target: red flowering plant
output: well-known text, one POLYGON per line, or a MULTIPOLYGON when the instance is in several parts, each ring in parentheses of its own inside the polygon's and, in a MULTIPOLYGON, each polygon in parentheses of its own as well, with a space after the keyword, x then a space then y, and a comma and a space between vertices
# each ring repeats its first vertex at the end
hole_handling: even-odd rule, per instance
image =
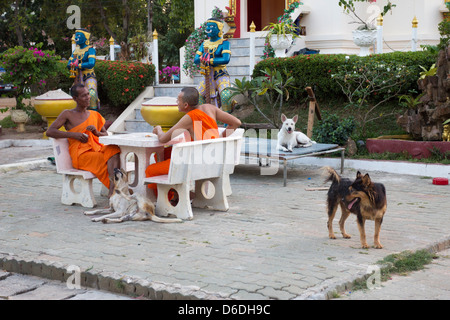
MULTIPOLYGON (((357 23, 362 25, 357 28, 361 30, 370 29, 375 29, 373 20, 368 21, 361 18, 358 14, 355 5, 356 2, 376 3, 376 0, 339 0, 339 6, 343 7, 345 13, 353 15, 356 20, 352 23, 357 23)), ((393 9, 396 5, 391 2, 391 0, 388 0, 388 2, 379 13, 383 16, 387 13, 393 9)))
POLYGON ((155 77, 155 68, 153 64, 148 64, 139 62, 119 61, 104 61, 100 60, 96 62, 95 70, 97 77, 100 99, 105 99, 115 107, 121 108, 125 108, 136 99, 139 94, 148 86, 153 84, 155 77))
POLYGON ((47 89, 48 80, 56 76, 60 72, 59 56, 55 55, 54 51, 42 50, 42 42, 34 47, 26 48, 19 46, 11 48, 0 54, 0 66, 4 68, 6 72, 3 76, 3 80, 7 83, 12 83, 17 86, 17 90, 10 93, 16 100, 16 105, 13 109, 24 109, 29 115, 33 111, 30 100, 32 93, 37 94, 43 94, 47 89), (29 101, 27 104, 25 101, 29 101))

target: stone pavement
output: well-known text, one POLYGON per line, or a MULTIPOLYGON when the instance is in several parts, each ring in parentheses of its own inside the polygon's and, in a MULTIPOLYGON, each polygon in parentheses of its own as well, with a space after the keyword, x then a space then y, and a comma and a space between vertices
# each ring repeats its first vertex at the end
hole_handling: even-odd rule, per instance
MULTIPOLYGON (((150 222, 128 222, 120 224, 92 223, 80 206, 65 206, 60 203, 61 182, 62 178, 47 160, 45 151, 41 160, 17 166, 0 165, 0 270, 34 276, 59 282, 64 285, 69 277, 78 278, 83 290, 90 288, 147 299, 283 299, 329 299, 334 297, 334 292, 348 292, 354 279, 364 279, 379 260, 390 254, 410 250, 427 249, 440 252, 450 246, 450 221, 448 217, 448 196, 450 187, 432 185, 430 177, 387 173, 379 171, 369 172, 373 180, 385 183, 388 195, 388 208, 381 230, 382 250, 360 248, 359 235, 354 217, 347 220, 346 228, 353 238, 328 240, 326 208, 326 192, 315 188, 324 187, 319 167, 298 164, 289 166, 288 187, 282 187, 282 172, 272 176, 261 176, 258 165, 244 164, 238 166, 231 178, 233 193, 229 198, 229 212, 216 212, 205 209, 194 209, 194 220, 176 224, 161 224, 150 222)), ((438 289, 430 282, 430 290, 408 283, 401 289, 393 289, 404 294, 391 297, 401 299, 450 299, 448 269, 434 270, 448 261, 446 253, 429 268, 404 279, 409 279, 415 275, 431 272, 437 277, 438 289)), ((347 295, 341 293, 341 299, 384 299, 377 295, 392 286, 386 281, 381 289, 347 295)), ((373 223, 369 221, 365 224, 369 244, 372 245, 373 223)), ((347 168, 344 176, 354 178, 355 170, 347 168)), ((107 206, 107 199, 98 196, 99 207, 107 206)), ((100 184, 96 181, 96 194, 100 194, 100 184)), ((403 283, 395 278, 392 283, 403 283)))

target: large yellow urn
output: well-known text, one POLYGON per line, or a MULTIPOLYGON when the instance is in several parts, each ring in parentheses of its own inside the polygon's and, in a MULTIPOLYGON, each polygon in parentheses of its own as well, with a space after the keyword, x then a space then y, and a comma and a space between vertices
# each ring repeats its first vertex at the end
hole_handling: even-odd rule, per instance
MULTIPOLYGON (((68 109, 72 109, 76 107, 76 103, 69 94, 65 93, 61 89, 57 89, 46 93, 35 98, 34 106, 37 113, 46 119, 47 123, 47 129, 52 124, 63 110, 68 109)), ((44 131, 43 139, 48 139, 44 131)), ((64 126, 60 130, 64 131, 64 126)))
POLYGON ((154 126, 160 125, 162 129, 165 133, 182 118, 186 114, 178 111, 178 106, 176 98, 170 97, 156 97, 142 103, 141 108, 141 114, 145 121, 154 127, 154 126))

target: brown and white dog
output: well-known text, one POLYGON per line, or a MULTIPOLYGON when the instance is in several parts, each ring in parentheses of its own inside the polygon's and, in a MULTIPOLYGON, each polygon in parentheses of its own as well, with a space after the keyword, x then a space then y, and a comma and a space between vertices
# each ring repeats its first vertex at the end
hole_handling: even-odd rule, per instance
POLYGON ((123 170, 115 168, 114 171, 114 191, 109 201, 110 208, 100 209, 89 211, 85 211, 84 214, 89 216, 99 214, 106 214, 97 218, 92 218, 93 223, 94 222, 102 221, 104 223, 118 223, 126 221, 141 221, 150 220, 156 222, 166 223, 181 222, 183 221, 180 219, 159 217, 155 215, 155 206, 150 200, 143 196, 138 194, 133 194, 129 187, 127 174, 123 170))

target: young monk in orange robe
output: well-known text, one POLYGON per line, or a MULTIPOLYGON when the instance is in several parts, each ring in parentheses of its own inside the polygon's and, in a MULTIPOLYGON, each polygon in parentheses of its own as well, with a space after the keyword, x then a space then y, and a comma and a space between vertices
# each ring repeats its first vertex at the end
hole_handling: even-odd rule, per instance
POLYGON ((71 90, 73 98, 77 103, 76 108, 69 110, 64 110, 52 124, 48 129, 46 133, 48 137, 57 138, 68 138, 69 144, 69 150, 74 168, 91 172, 109 189, 109 196, 112 195, 113 186, 110 182, 110 177, 113 177, 114 172, 114 168, 120 168, 120 160, 119 156, 120 150, 119 146, 109 145, 104 145, 99 142, 99 136, 106 136, 108 134, 104 126, 106 120, 97 112, 92 110, 88 110, 90 99, 89 91, 82 85, 76 85, 71 90), (67 131, 58 131, 63 125, 67 131))
MULTIPOLYGON (((153 131, 157 135, 160 142, 167 142, 181 133, 184 132, 187 141, 196 140, 212 139, 220 137, 218 130, 217 121, 227 124, 227 128, 224 132, 224 137, 230 134, 241 125, 241 121, 237 118, 211 104, 198 105, 199 95, 198 90, 190 86, 182 89, 178 96, 177 102, 179 111, 186 113, 174 126, 165 133, 162 130, 160 126, 156 126, 153 131)), ((166 148, 165 153, 165 160, 149 165, 146 170, 146 177, 150 177, 168 174, 170 165, 170 154, 171 148, 166 148)), ((156 184, 149 184, 148 187, 154 190, 156 196, 156 184)))
POLYGON ((105 120, 98 112, 91 110, 89 117, 86 121, 68 131, 69 132, 80 132, 88 135, 88 141, 85 143, 75 139, 69 138, 69 152, 72 159, 72 163, 74 168, 91 172, 109 189, 110 185, 110 181, 107 167, 107 163, 110 158, 120 152, 120 147, 113 145, 104 145, 99 142, 99 137, 86 128, 93 125, 98 132, 104 127, 105 120))

